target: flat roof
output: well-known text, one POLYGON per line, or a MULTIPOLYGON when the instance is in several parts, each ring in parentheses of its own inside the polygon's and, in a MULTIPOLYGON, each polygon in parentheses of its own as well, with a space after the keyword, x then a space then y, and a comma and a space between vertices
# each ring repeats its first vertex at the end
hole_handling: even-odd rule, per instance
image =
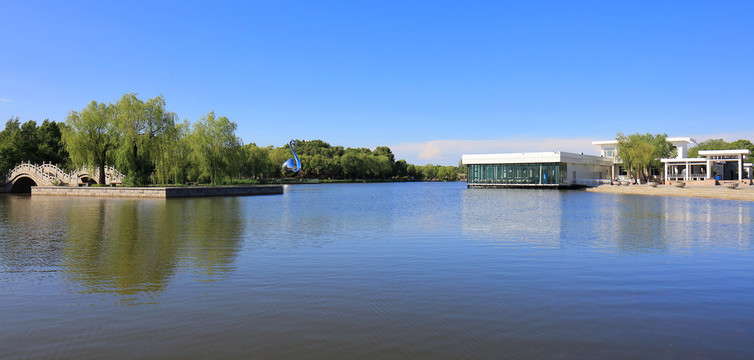
POLYGON ((462 162, 464 165, 477 164, 504 164, 527 163, 553 163, 558 162, 584 164, 606 165, 611 166, 614 162, 612 158, 608 158, 596 155, 586 155, 566 152, 554 151, 548 152, 509 153, 491 154, 474 154, 462 155, 462 162))
POLYGON ((684 163, 688 162, 689 163, 696 162, 705 163, 709 159, 703 158, 664 158, 660 161, 666 163, 673 162, 684 163))
POLYGON ((699 155, 711 156, 722 155, 750 155, 751 151, 747 149, 734 149, 732 150, 702 150, 698 151, 699 155))
POLYGON ((696 144, 696 140, 690 137, 674 137, 670 138, 666 138, 666 141, 671 142, 683 142, 696 144))
POLYGON ((595 145, 617 145, 619 141, 615 140, 607 140, 605 141, 592 141, 592 144, 595 145))
MULTIPOLYGON (((743 155, 748 155, 752 152, 747 149, 736 149, 732 150, 702 150, 698 151, 698 154, 704 156, 710 156, 743 155)), ((705 162, 711 160, 719 161, 722 159, 696 158, 667 158, 665 159, 661 159, 661 162, 669 163, 670 162, 677 162, 681 163, 692 162, 705 162)), ((737 160, 735 159, 726 159, 729 160, 737 160)))

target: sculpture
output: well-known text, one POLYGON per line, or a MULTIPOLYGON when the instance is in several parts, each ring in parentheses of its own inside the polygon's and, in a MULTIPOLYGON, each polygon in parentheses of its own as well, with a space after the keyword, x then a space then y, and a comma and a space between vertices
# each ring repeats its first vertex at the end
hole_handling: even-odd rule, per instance
POLYGON ((289 146, 293 155, 293 158, 290 158, 282 164, 282 175, 288 177, 292 177, 296 175, 301 169, 301 163, 295 151, 296 143, 294 139, 289 142, 289 146))

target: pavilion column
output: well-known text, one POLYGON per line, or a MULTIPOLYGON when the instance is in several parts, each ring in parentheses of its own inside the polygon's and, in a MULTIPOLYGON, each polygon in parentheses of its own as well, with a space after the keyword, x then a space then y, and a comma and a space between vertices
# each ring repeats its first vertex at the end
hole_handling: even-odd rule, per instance
POLYGON ((742 180, 743 166, 743 155, 738 155, 738 179, 739 181, 742 180))
POLYGON ((689 180, 690 173, 690 169, 689 164, 687 161, 685 167, 686 166, 685 170, 686 170, 684 179, 687 181, 689 180))
POLYGON ((662 180, 666 183, 667 183, 668 177, 668 164, 666 161, 664 164, 664 169, 663 178, 662 180))
POLYGON ((713 179, 712 171, 711 166, 711 162, 709 159, 706 161, 706 165, 707 177, 709 179, 713 179))

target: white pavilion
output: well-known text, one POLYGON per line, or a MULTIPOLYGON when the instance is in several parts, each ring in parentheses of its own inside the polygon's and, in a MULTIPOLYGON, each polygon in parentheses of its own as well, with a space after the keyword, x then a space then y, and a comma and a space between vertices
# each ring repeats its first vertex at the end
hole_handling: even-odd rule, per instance
POLYGON ((698 154, 704 157, 692 158, 685 157, 669 159, 660 159, 664 163, 666 179, 671 181, 710 180, 738 180, 751 179, 752 172, 751 163, 745 163, 751 153, 749 149, 736 149, 732 150, 700 150, 698 154))

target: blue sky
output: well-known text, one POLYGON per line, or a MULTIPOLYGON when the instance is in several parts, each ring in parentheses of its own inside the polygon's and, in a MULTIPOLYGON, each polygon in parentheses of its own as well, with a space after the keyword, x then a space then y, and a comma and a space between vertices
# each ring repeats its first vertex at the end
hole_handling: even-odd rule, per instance
POLYGON ((211 110, 239 124, 237 134, 246 143, 282 146, 290 139, 321 139, 335 145, 358 147, 390 146, 398 157, 413 163, 457 164, 462 153, 559 150, 598 153, 590 141, 614 138, 616 133, 648 132, 697 138, 754 139, 754 1, 292 1, 181 2, 133 1, 5 1, 0 3, 0 121, 18 116, 22 121, 50 119, 63 122, 70 111, 83 109, 92 100, 113 102, 129 91, 144 99, 164 95, 168 109, 193 122, 211 110))

